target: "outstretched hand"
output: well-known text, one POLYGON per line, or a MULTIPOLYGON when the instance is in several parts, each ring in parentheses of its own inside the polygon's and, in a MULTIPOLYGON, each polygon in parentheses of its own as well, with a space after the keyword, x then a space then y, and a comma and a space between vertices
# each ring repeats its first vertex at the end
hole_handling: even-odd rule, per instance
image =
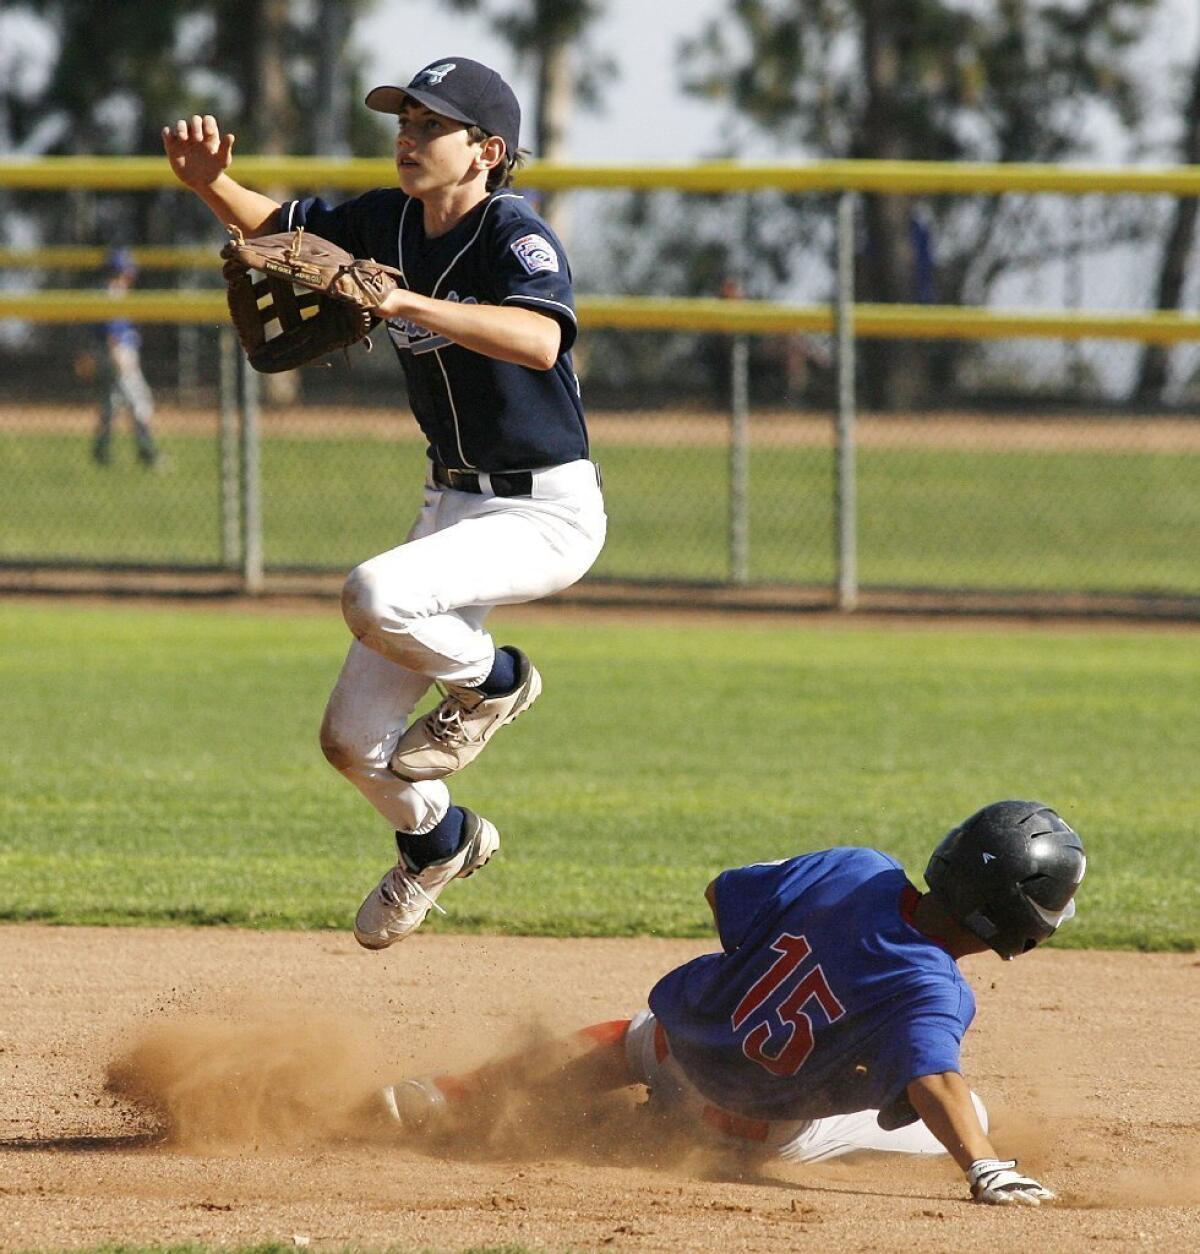
POLYGON ((221 136, 215 117, 211 115, 194 115, 190 120, 180 119, 172 126, 163 127, 162 134, 164 149, 174 173, 186 186, 196 189, 207 187, 231 164, 235 136, 230 133, 221 136))
POLYGON ((966 1174, 973 1200, 980 1203, 1005 1205, 1016 1204, 1037 1206, 1043 1201, 1054 1200, 1057 1195, 1033 1179, 1020 1174, 1015 1160, 981 1159, 972 1163, 966 1174))

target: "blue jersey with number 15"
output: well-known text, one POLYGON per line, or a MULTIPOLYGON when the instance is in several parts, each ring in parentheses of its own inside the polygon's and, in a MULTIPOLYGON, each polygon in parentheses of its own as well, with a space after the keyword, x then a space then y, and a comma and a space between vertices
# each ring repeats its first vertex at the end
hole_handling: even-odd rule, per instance
POLYGON ((908 921, 917 894, 895 859, 872 849, 841 848, 725 871, 716 881, 717 919, 724 953, 703 956, 667 974, 652 990, 649 1004, 665 1031, 673 1053, 693 1083, 712 1102, 735 1113, 758 1119, 808 1119, 878 1108, 883 1127, 897 1127, 916 1119, 904 1093, 909 1082, 921 1076, 959 1070, 960 1042, 975 1013, 974 998, 951 955, 908 921))

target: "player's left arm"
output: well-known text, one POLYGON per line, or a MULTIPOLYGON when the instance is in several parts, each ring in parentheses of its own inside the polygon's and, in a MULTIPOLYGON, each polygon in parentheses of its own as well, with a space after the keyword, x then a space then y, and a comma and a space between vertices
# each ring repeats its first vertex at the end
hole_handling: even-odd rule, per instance
POLYGON ((983 1128, 971 1099, 969 1087, 960 1073, 951 1071, 922 1077, 912 1080, 907 1087, 907 1094, 914 1110, 965 1172, 976 1159, 997 1157, 995 1151, 983 1128))
POLYGON ((717 880, 713 879, 707 886, 704 894, 706 901, 711 909, 714 926, 719 933, 720 927, 720 922, 718 913, 717 894, 717 880))
POLYGON ((1036 1181, 1018 1173, 1016 1160, 1000 1160, 981 1124, 972 1100, 969 1087, 960 1073, 949 1071, 916 1078, 908 1084, 906 1092, 914 1110, 963 1171, 975 1201, 996 1204, 1020 1203, 1031 1206, 1056 1196, 1036 1181))
POLYGON ((444 336, 464 348, 503 361, 537 370, 548 370, 554 367, 560 353, 562 334, 560 324, 553 316, 515 305, 497 306, 454 301, 428 297, 403 289, 397 289, 371 311, 383 319, 403 316, 436 335, 444 336))

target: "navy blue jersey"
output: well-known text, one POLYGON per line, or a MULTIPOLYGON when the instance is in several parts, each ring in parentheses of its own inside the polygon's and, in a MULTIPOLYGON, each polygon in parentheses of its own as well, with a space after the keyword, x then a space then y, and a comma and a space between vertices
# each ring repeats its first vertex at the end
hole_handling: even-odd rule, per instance
POLYGON ((717 919, 724 953, 703 956, 667 974, 653 989, 648 1003, 665 1030, 672 1051, 693 1083, 709 1100, 733 1112, 757 1119, 809 1119, 878 1108, 883 1127, 896 1127, 916 1120, 904 1090, 914 1078, 958 1070, 961 1039, 975 1014, 974 998, 951 955, 907 921, 917 895, 897 861, 875 850, 847 847, 726 871, 716 881, 717 919))
POLYGON ((588 442, 582 406, 570 354, 577 327, 569 267, 562 245, 522 197, 508 190, 493 193, 444 235, 431 239, 425 235, 422 204, 398 189, 376 189, 334 208, 314 198, 284 203, 278 216, 281 230, 302 226, 359 256, 398 268, 409 290, 431 297, 473 303, 521 305, 556 318, 562 331, 559 357, 550 371, 535 370, 475 353, 404 319, 391 319, 387 328, 406 375, 410 404, 435 458, 448 467, 489 472, 546 467, 588 457, 588 442))

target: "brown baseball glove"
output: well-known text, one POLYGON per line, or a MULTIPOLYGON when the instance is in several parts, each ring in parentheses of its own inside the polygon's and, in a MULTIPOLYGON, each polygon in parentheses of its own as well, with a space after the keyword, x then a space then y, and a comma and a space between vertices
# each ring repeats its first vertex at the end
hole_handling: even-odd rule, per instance
POLYGON ((372 261, 358 259, 337 246, 302 229, 245 240, 236 228, 230 228, 232 237, 221 251, 231 319, 252 367, 262 373, 282 372, 321 359, 368 336, 379 320, 369 311, 399 285, 400 271, 372 261))

